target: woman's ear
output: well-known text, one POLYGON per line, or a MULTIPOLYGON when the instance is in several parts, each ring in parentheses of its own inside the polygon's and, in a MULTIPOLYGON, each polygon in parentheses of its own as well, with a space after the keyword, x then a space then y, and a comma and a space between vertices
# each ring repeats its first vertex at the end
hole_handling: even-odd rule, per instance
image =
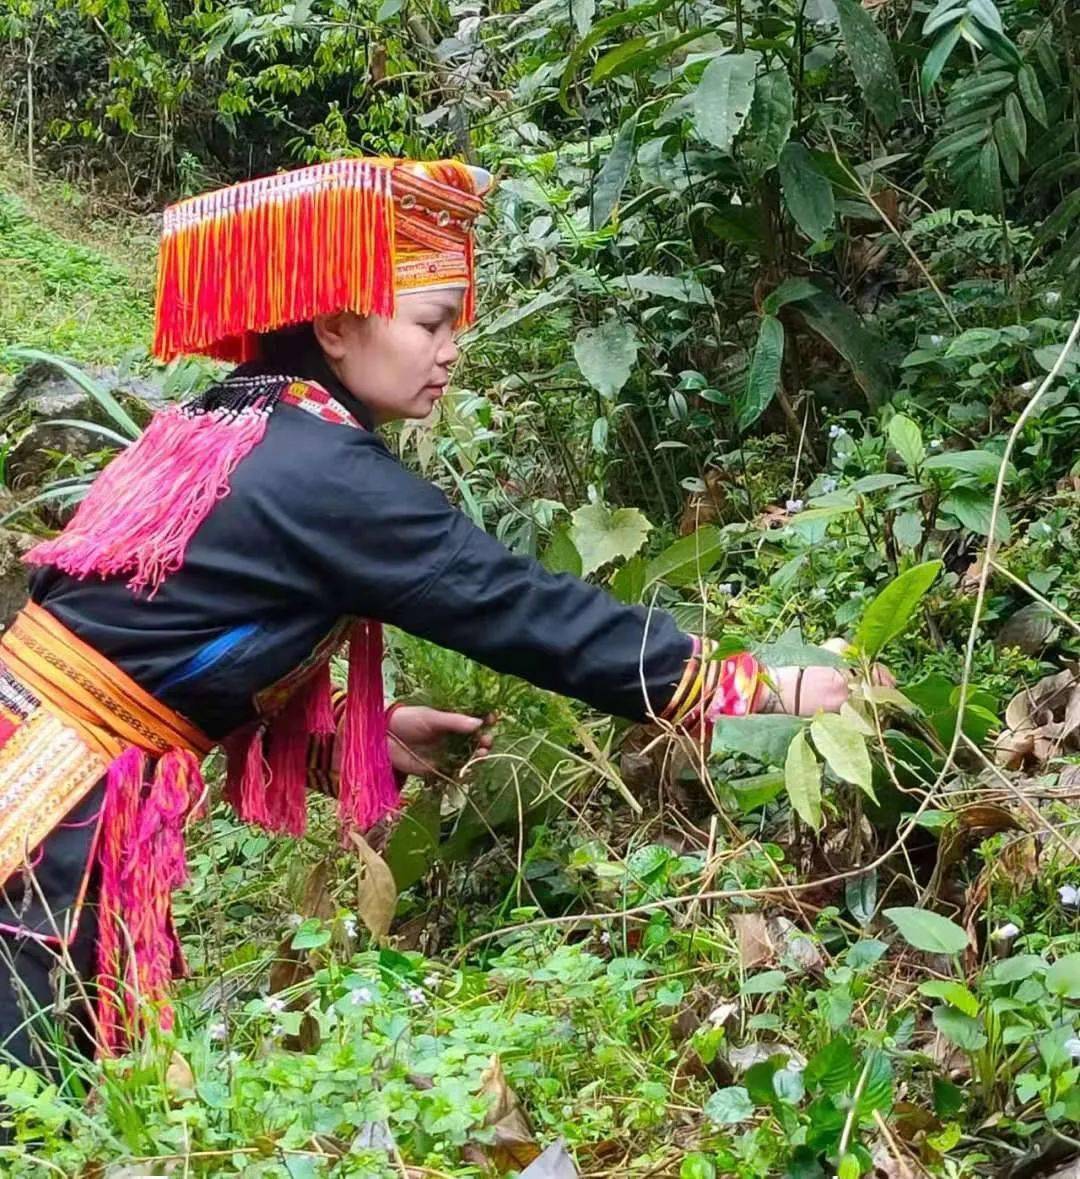
POLYGON ((316 316, 313 321, 313 329, 317 342, 326 356, 331 359, 341 361, 347 353, 346 318, 347 312, 337 312, 332 314, 316 316))

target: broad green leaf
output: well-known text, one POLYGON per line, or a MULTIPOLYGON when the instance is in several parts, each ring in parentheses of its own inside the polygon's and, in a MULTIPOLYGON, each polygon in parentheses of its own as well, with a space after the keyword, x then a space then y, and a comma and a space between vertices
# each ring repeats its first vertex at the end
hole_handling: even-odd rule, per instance
POLYGON ((782 1102, 789 1105, 798 1105, 802 1100, 805 1094, 805 1084, 801 1070, 786 1067, 778 1070, 772 1078, 773 1091, 778 1099, 782 1102))
POLYGON ((966 127, 938 141, 924 157, 923 165, 929 165, 943 160, 954 161, 959 154, 984 142, 990 134, 989 123, 982 123, 972 128, 966 127))
MULTIPOLYGON (((953 471, 976 476, 987 482, 996 482, 1003 460, 1001 456, 982 450, 969 450, 967 451, 946 451, 930 456, 923 465, 923 470, 942 470, 953 471)), ((1006 470, 1006 483, 1016 477, 1016 469, 1010 463, 1006 470)))
POLYGON ((970 945, 966 931, 954 922, 934 912, 913 907, 896 907, 884 910, 885 916, 894 924, 907 943, 920 951, 953 956, 962 952, 970 945))
POLYGON ((539 311, 550 306, 563 303, 565 297, 560 289, 541 292, 522 306, 507 310, 486 325, 476 328, 475 338, 501 333, 539 311))
MULTIPOLYGON (((620 72, 620 67, 629 59, 633 58, 649 45, 649 37, 640 36, 631 39, 626 42, 603 54, 598 60, 593 69, 590 80, 594 85, 604 80, 613 74, 620 72)), ((635 116, 630 120, 635 122, 635 116)))
POLYGON ((814 242, 821 240, 832 230, 835 219, 835 203, 831 183, 816 167, 808 149, 800 142, 790 141, 785 146, 779 159, 779 170, 784 201, 789 212, 800 229, 814 242))
POLYGON ((1036 74, 1032 66, 1025 64, 1018 72, 1017 79, 1021 97, 1028 111, 1034 119, 1044 127, 1048 127, 1048 119, 1046 106, 1036 74))
POLYGON ((888 584, 876 597, 865 610, 856 635, 855 644, 870 659, 876 658, 887 644, 903 632, 942 569, 942 561, 932 561, 911 568, 888 584))
POLYGON ((1002 334, 999 330, 990 328, 974 328, 964 332, 950 343, 945 352, 946 358, 980 356, 995 349, 1000 343, 1002 339, 1002 334))
POLYGON ((857 0, 835 0, 840 22, 841 31, 854 74, 869 108, 883 129, 888 131, 900 116, 902 101, 901 84, 888 40, 871 15, 857 0))
POLYGON ((994 122, 993 129, 994 137, 1002 164, 1013 185, 1019 183, 1021 161, 1019 147, 1014 138, 1011 125, 1004 116, 999 116, 994 122))
POLYGON ((866 494, 895 487, 902 484, 909 484, 910 480, 905 476, 888 473, 883 473, 865 476, 855 481, 849 489, 859 494, 866 494))
POLYGON ((922 517, 918 512, 910 511, 898 514, 894 522, 893 529, 894 539, 907 550, 915 550, 922 542, 924 530, 922 517))
POLYGON ((679 1179, 717 1179, 715 1164, 706 1154, 695 1152, 684 1157, 680 1165, 679 1179))
POLYGON ((738 54, 725 54, 715 58, 709 63, 693 95, 692 109, 695 128, 700 135, 724 154, 730 153, 735 138, 748 116, 754 95, 756 71, 759 55, 753 52, 738 54))
POLYGON ((846 666, 842 657, 822 647, 805 643, 796 637, 783 637, 772 643, 754 645, 752 651, 758 661, 768 667, 810 667, 819 666, 842 668, 846 666))
POLYGON ((746 389, 738 404, 736 418, 738 427, 744 430, 756 421, 772 401, 779 387, 784 348, 784 331, 782 323, 775 316, 767 315, 762 319, 757 342, 748 372, 746 389))
POLYGON ((637 357, 638 341, 632 328, 616 320, 608 320, 599 327, 582 329, 577 335, 574 345, 574 357, 582 374, 592 387, 609 399, 616 396, 628 380, 637 357))
POLYGON ((395 887, 399 894, 425 876, 437 857, 440 837, 440 799, 434 791, 420 791, 395 820, 392 832, 383 853, 383 858, 393 877, 395 887))
POLYGON ((582 574, 582 559, 569 534, 569 525, 563 524, 554 530, 549 544, 541 557, 541 563, 552 573, 569 573, 580 578, 582 574))
POLYGON ((1045 972, 1048 967, 1046 960, 1036 954, 1020 954, 995 963, 991 968, 989 982, 994 985, 1015 983, 1023 981, 1036 973, 1045 972))
POLYGON ((890 444, 900 456, 910 473, 916 473, 925 456, 925 449, 921 431, 917 423, 905 415, 897 413, 889 423, 888 434, 890 444))
POLYGON ((745 814, 773 801, 785 787, 782 773, 773 771, 729 782, 728 786, 741 813, 745 814))
POLYGON ((1001 17, 992 0, 967 0, 967 8, 969 13, 987 29, 1000 33, 1005 32, 1001 17))
POLYGON ((618 601, 628 605, 635 605, 641 602, 644 594, 646 577, 646 563, 642 555, 638 554, 631 558, 617 571, 610 584, 611 591, 618 601))
POLYGON ((1070 953, 1056 960, 1049 968, 1046 975, 1046 986, 1049 993, 1068 999, 1080 999, 1080 953, 1070 953))
MULTIPOLYGON (((978 155, 977 165, 971 173, 967 187, 970 194, 972 208, 989 213, 1000 209, 1002 200, 1002 190, 1000 157, 996 143, 991 137, 984 145, 978 155)), ((992 130, 992 125, 988 124, 988 129, 992 130)))
POLYGON ((955 487, 940 504, 940 511, 954 516, 964 528, 981 536, 990 536, 992 521, 995 525, 994 531, 995 539, 1004 543, 1011 537, 1011 524, 1004 508, 1000 506, 995 522, 992 515, 993 500, 990 491, 969 487, 955 487))
POLYGON ((919 992, 925 996, 941 999, 970 1017, 975 1017, 978 1013, 979 1006, 977 998, 964 984, 954 980, 933 979, 919 985, 919 992))
POLYGON ((706 525, 675 542, 648 563, 645 574, 645 589, 661 580, 675 586, 694 585, 701 576, 712 568, 724 553, 724 539, 719 529, 713 525, 706 525))
POLYGON ((815 831, 820 829, 822 821, 821 796, 821 769, 807 739, 805 730, 801 730, 790 743, 785 763, 785 786, 792 805, 799 816, 815 831))
POLYGON ((811 1090, 819 1090, 828 1095, 833 1096, 846 1092, 855 1081, 857 1076, 855 1056, 850 1041, 837 1036, 810 1058, 804 1071, 805 1082, 811 1090))
POLYGON ((949 1042, 969 1052, 977 1051, 986 1046, 987 1037, 981 1025, 976 1019, 952 1006, 939 1006, 932 1013, 932 1021, 935 1026, 949 1042))
POLYGON ((873 798, 872 775, 872 765, 865 739, 848 721, 836 714, 828 713, 815 717, 811 723, 810 730, 814 745, 837 777, 859 787, 873 798))
POLYGON ((892 1069, 888 1058, 882 1050, 874 1049, 867 1053, 863 1068, 864 1077, 862 1091, 856 1106, 858 1114, 863 1117, 870 1116, 876 1111, 886 1113, 892 1108, 892 1069))
POLYGON ((768 315, 776 315, 779 310, 787 304, 816 296, 821 289, 809 280, 804 278, 792 278, 786 280, 782 283, 764 299, 762 305, 764 312, 768 315))
POLYGON ((295 950, 313 949, 321 947, 330 941, 331 933, 319 918, 314 917, 304 920, 296 930, 291 942, 291 948, 295 950))
POLYGON ((877 902, 877 870, 870 870, 849 878, 845 883, 845 901, 849 910, 859 924, 866 927, 873 918, 877 902))
POLYGON ((782 970, 768 970, 753 975, 746 978, 740 989, 741 994, 746 995, 774 994, 784 990, 787 983, 787 976, 782 970))
POLYGON ((746 1120, 753 1115, 754 1108, 746 1088, 741 1086, 732 1086, 719 1090, 712 1095, 704 1106, 704 1114, 713 1123, 719 1125, 734 1125, 746 1120))
POLYGON ((600 503, 591 503, 577 509, 572 515, 572 525, 569 535, 581 558, 582 575, 586 576, 615 559, 632 557, 643 545, 652 526, 637 508, 622 508, 613 510, 600 503))
POLYGON ((756 81, 754 96, 747 121, 742 130, 740 141, 740 153, 752 169, 761 175, 776 166, 794 125, 794 95, 787 70, 782 68, 760 75, 756 81))
POLYGON ((596 231, 604 226, 617 208, 634 162, 634 144, 637 126, 637 116, 635 113, 621 126, 608 156, 595 181, 591 209, 591 227, 596 231))
POLYGON ((613 289, 625 289, 635 295, 649 296, 653 295, 674 300, 682 303, 708 305, 713 301, 711 292, 700 280, 687 273, 675 276, 641 273, 611 280, 608 285, 613 289))
POLYGON ((939 2, 925 19, 922 29, 923 36, 928 36, 947 23, 958 19, 966 13, 967 5, 967 0, 939 0, 939 2))
POLYGON ((784 764, 788 750, 793 740, 805 727, 804 722, 798 718, 779 714, 767 714, 742 717, 718 717, 713 728, 713 754, 740 753, 753 758, 764 765, 779 766, 784 764))
POLYGON ((927 55, 922 68, 920 81, 923 93, 928 95, 939 77, 944 67, 960 39, 964 30, 963 9, 958 11, 959 19, 941 34, 927 55))
POLYGON ((893 390, 892 373, 884 357, 885 351, 882 340, 864 326, 854 311, 831 291, 820 290, 812 297, 804 298, 792 304, 792 309, 802 320, 808 329, 828 342, 850 366, 853 377, 864 393, 870 408, 875 409, 891 397, 893 390))

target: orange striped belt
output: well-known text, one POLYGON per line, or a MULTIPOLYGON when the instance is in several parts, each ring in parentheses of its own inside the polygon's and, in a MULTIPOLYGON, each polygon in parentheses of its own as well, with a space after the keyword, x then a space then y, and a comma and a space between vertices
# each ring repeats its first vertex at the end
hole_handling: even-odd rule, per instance
POLYGON ((91 747, 111 760, 133 745, 154 756, 179 748, 204 757, 214 744, 199 730, 139 687, 132 679, 66 628, 57 618, 38 605, 29 602, 0 640, 0 656, 14 675, 36 694, 45 706, 78 731, 91 747))
POLYGON ((202 757, 212 748, 212 742, 195 727, 148 694, 126 675, 71 632, 43 607, 28 603, 0 640, 0 663, 7 674, 40 700, 0 747, 0 885, 27 862, 29 854, 90 791, 125 750, 135 747, 155 758, 176 749, 202 757))

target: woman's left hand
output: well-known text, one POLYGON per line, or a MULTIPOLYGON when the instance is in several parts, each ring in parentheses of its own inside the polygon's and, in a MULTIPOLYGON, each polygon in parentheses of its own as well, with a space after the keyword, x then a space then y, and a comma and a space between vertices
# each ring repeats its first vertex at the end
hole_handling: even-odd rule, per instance
MULTIPOLYGON (((804 668, 786 667, 773 670, 770 674, 775 690, 770 692, 761 711, 773 711, 808 717, 820 712, 839 712, 842 705, 848 700, 855 670, 820 666, 804 668)), ((892 674, 882 665, 875 665, 872 670, 872 682, 878 686, 895 687, 896 681, 892 674)), ((822 646, 836 654, 843 654, 847 644, 840 640, 830 640, 822 646)))
POLYGON ((425 775, 439 770, 445 755, 445 745, 449 737, 475 737, 473 757, 484 757, 492 746, 492 733, 483 730, 485 725, 490 725, 494 718, 480 718, 419 706, 403 705, 393 709, 389 719, 390 749, 393 768, 403 774, 425 775))

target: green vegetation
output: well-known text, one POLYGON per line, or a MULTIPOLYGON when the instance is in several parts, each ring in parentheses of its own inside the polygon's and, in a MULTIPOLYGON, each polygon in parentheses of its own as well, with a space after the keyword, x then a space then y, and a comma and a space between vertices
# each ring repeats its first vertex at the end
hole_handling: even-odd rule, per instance
POLYGON ((862 687, 839 717, 721 722, 706 757, 395 635, 387 671, 401 695, 502 717, 494 755, 415 786, 404 820, 358 856, 339 849, 327 814, 298 848, 213 814, 190 838, 191 881, 177 901, 193 975, 179 987, 177 1028, 105 1067, 72 1062, 56 1087, 24 1072, 4 1076, 15 1144, 0 1150, 12 1175, 104 1175, 112 1165, 186 1175, 456 1177, 522 1172, 542 1146, 562 1137, 583 1176, 676 1177, 1049 1176, 1080 1153, 1080 864, 1077 857, 1080 352, 1061 353, 1075 328, 1080 254, 1080 21, 1066 0, 771 0, 458 4, 73 0, 46 6, 0 0, 0 83, 9 97, 12 148, 36 166, 0 196, 0 338, 89 361, 119 361, 148 338, 150 259, 138 212, 215 182, 349 151, 470 155, 501 178, 482 236, 482 312, 437 423, 401 429, 395 444, 490 533, 539 558, 777 664, 836 662, 819 644, 835 633, 851 638, 862 687), (898 692, 865 682, 873 658, 897 673, 898 692))

